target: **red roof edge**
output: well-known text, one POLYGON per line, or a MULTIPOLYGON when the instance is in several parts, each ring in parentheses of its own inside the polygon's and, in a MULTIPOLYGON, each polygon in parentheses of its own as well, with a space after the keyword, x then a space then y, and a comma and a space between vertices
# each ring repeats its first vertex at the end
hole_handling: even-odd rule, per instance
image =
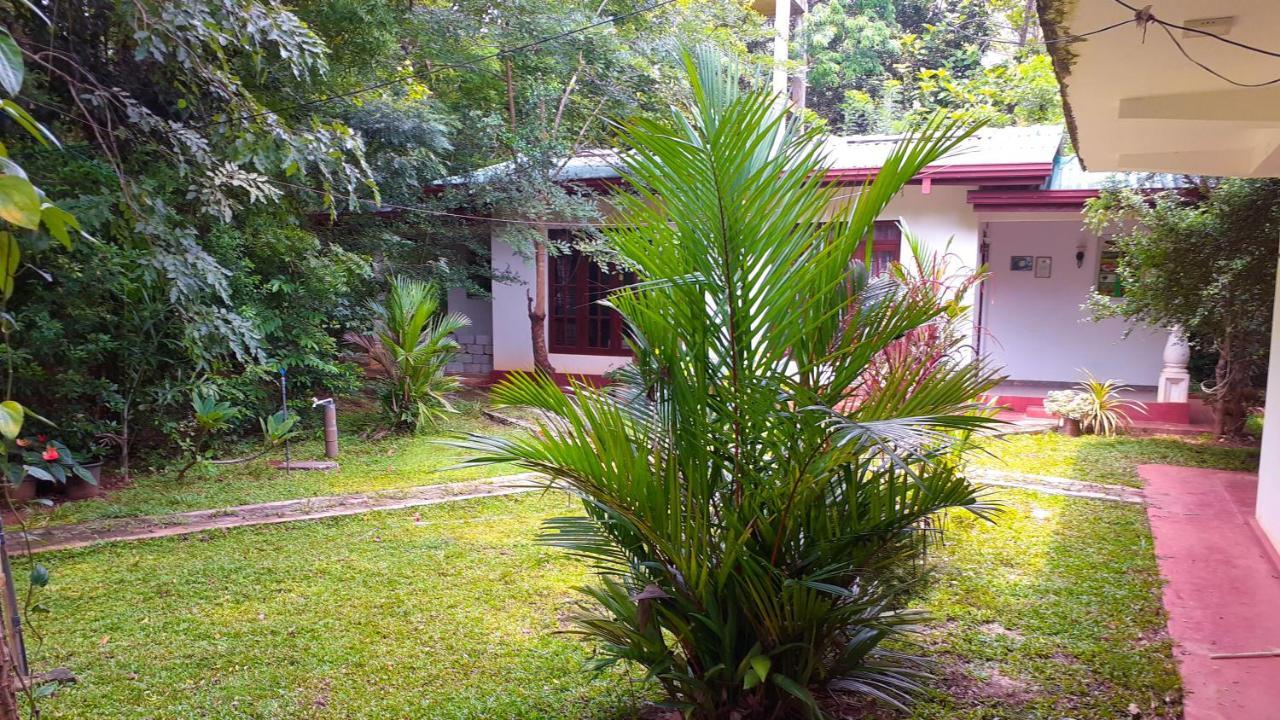
MULTIPOLYGON (((911 180, 917 184, 927 178, 934 184, 985 185, 1041 185, 1053 175, 1054 163, 1043 163, 990 164, 976 165, 956 165, 925 168, 911 180)), ((831 169, 827 171, 826 177, 829 181, 841 184, 860 184, 874 177, 879 172, 878 168, 831 169)))
POLYGON ((968 202, 978 211, 1077 211, 1083 209, 1086 201, 1098 196, 1099 191, 1095 189, 1053 190, 1041 190, 980 189, 969 191, 967 195, 968 202))

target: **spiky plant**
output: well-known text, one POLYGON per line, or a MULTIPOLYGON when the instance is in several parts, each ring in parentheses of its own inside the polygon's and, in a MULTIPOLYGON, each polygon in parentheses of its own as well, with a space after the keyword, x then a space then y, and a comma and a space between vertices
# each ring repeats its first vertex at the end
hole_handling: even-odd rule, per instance
POLYGON ((1111 437, 1132 421, 1128 413, 1135 410, 1146 411, 1146 405, 1140 401, 1124 398, 1123 393, 1132 392, 1132 388, 1126 386, 1115 380, 1099 380, 1086 371, 1086 379, 1076 386, 1086 398, 1087 406, 1080 420, 1081 425, 1084 431, 1111 437))
MULTIPOLYGON (((623 220, 608 232, 621 261, 636 271, 640 282, 610 298, 625 320, 635 359, 603 390, 576 383, 567 393, 546 376, 514 376, 493 391, 496 402, 539 409, 541 432, 525 436, 471 437, 461 444, 482 450, 477 462, 514 462, 583 499, 585 514, 548 521, 543 540, 589 559, 599 571, 575 630, 596 644, 599 668, 625 660, 641 665, 690 718, 779 718, 822 714, 821 692, 861 694, 905 704, 923 677, 915 660, 882 642, 909 634, 921 615, 901 608, 912 567, 940 511, 959 507, 984 516, 991 510, 962 474, 958 456, 963 436, 992 422, 974 399, 998 381, 989 370, 960 353, 942 352, 928 362, 879 363, 901 337, 952 318, 955 297, 866 272, 871 253, 851 262, 880 212, 915 174, 962 143, 972 128, 940 117, 897 147, 872 183, 847 202, 823 180, 824 157, 817 134, 789 123, 776 97, 742 90, 737 70, 708 51, 687 56, 693 105, 664 122, 634 119, 621 129, 628 191, 614 198, 623 220)), ((935 334, 947 351, 959 349, 950 332, 935 334)))
POLYGON ((445 373, 446 367, 456 355, 459 347, 452 334, 471 324, 463 315, 442 313, 440 288, 436 284, 405 277, 392 277, 385 302, 370 302, 369 307, 374 319, 374 331, 368 334, 348 333, 344 339, 360 348, 366 356, 382 373, 382 400, 386 410, 396 423, 417 431, 434 424, 443 414, 454 410, 447 396, 461 388, 458 379, 445 373))

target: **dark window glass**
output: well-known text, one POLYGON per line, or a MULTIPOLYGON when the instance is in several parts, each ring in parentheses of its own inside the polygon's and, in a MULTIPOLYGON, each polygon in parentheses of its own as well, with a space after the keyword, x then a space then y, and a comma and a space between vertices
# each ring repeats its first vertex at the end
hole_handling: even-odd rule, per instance
MULTIPOLYGON (((628 355, 629 351, 623 339, 621 319, 613 309, 600 304, 614 291, 635 281, 629 273, 608 272, 589 258, 574 250, 568 253, 551 258, 549 270, 550 282, 550 351, 563 353, 628 355)), ((571 244, 571 230, 550 230, 551 239, 559 244, 571 244)))

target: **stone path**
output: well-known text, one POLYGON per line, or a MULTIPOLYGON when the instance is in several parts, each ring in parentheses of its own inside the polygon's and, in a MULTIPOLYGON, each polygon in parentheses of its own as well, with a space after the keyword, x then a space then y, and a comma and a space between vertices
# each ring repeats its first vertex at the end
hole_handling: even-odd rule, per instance
POLYGON ((1145 501, 1142 489, 1116 485, 1092 483, 1059 477, 1017 473, 985 468, 970 468, 969 473, 970 479, 977 483, 989 486, 1009 487, 1067 496, 1141 504, 1145 501))
MULTIPOLYGON (((27 539, 32 553, 70 549, 108 542, 153 539, 220 529, 311 520, 428 505, 477 498, 514 494, 540 489, 537 473, 525 473, 450 484, 421 486, 370 493, 307 498, 155 516, 98 520, 77 524, 53 526, 29 531, 27 539)), ((975 482, 989 486, 1008 487, 1067 496, 1142 504, 1142 491, 1136 488, 1091 483, 1056 477, 1015 473, 983 468, 972 468, 969 475, 975 482)), ((21 537, 13 537, 8 545, 13 554, 25 554, 27 545, 21 537)))
MULTIPOLYGON (((27 531, 32 553, 83 547, 104 542, 153 539, 217 529, 311 520, 428 505, 467 499, 514 494, 539 489, 537 473, 524 473, 472 481, 339 496, 316 497, 156 516, 100 520, 68 525, 61 525, 27 531)), ((26 544, 21 537, 12 537, 8 544, 11 554, 26 554, 26 544)))

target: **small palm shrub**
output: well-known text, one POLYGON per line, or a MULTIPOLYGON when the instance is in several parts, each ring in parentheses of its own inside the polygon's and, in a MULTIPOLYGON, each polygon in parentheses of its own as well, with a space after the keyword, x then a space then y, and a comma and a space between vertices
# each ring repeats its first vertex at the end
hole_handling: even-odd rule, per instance
POLYGON ((1131 422, 1129 412, 1135 410, 1146 410, 1145 404, 1139 401, 1122 398, 1120 394, 1133 391, 1130 387, 1125 386, 1114 380, 1099 380, 1090 373, 1086 373, 1086 379, 1076 386, 1084 397, 1084 410, 1079 419, 1084 431, 1111 437, 1131 422))
POLYGON ((345 339, 360 349, 368 360, 381 372, 381 398, 385 410, 395 424, 417 431, 430 427, 454 409, 447 396, 460 388, 458 378, 445 374, 446 368, 460 348, 451 335, 471 323, 463 315, 442 313, 442 294, 438 285, 404 277, 393 277, 384 303, 369 303, 374 320, 373 333, 347 333, 345 339))
POLYGON ((636 271, 639 282, 608 300, 624 317, 634 358, 605 389, 575 383, 566 393, 547 375, 515 375, 493 390, 497 403, 539 409, 540 433, 503 437, 472 436, 459 444, 482 451, 476 462, 511 462, 539 472, 583 501, 585 514, 548 521, 543 540, 589 559, 599 571, 575 627, 599 649, 594 667, 634 662, 665 690, 668 702, 692 719, 820 716, 828 692, 862 694, 895 704, 906 703, 924 677, 919 662, 885 640, 907 638, 922 616, 902 607, 911 577, 940 511, 958 507, 985 517, 992 509, 963 475, 960 459, 966 434, 994 422, 975 399, 999 379, 960 350, 961 338, 946 328, 960 316, 956 296, 942 285, 868 273, 869 255, 850 263, 883 208, 920 169, 954 149, 971 129, 939 117, 893 151, 875 180, 846 204, 822 179, 824 163, 819 136, 790 124, 775 97, 740 90, 740 76, 712 53, 700 51, 687 58, 693 105, 665 122, 637 119, 622 126, 628 191, 614 198, 623 220, 607 231, 620 261, 636 271))

